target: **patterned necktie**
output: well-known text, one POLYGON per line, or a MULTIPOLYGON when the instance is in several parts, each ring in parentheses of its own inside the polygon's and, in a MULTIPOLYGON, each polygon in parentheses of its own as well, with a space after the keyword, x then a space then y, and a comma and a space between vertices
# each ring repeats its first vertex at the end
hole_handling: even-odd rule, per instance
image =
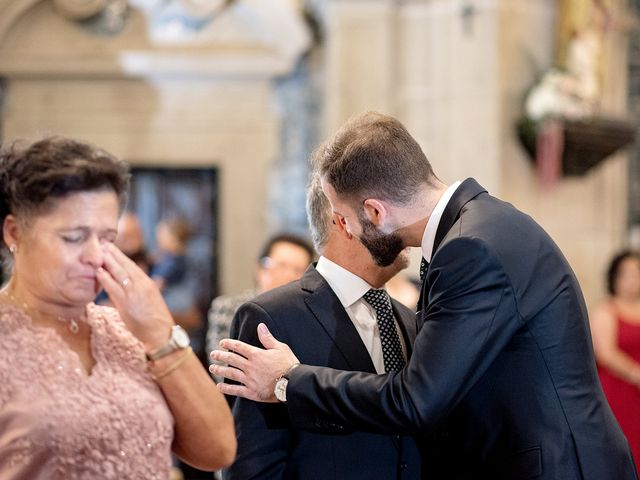
POLYGON ((375 310, 380 333, 385 371, 390 372, 401 370, 405 366, 405 361, 399 336, 397 331, 390 299, 386 291, 382 290, 370 289, 363 297, 372 307, 375 310))
POLYGON ((426 258, 422 257, 421 260, 419 276, 420 276, 420 281, 422 282, 424 281, 424 277, 429 264, 425 259, 426 258))

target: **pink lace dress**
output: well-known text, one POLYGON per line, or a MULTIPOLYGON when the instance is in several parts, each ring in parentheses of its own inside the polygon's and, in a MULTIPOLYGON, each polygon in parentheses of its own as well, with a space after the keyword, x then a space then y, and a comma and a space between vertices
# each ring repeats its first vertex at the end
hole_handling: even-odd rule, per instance
POLYGON ((173 419, 162 394, 147 370, 142 344, 126 329, 116 310, 91 304, 87 308, 88 322, 92 329, 91 348, 96 363, 90 375, 86 373, 78 357, 54 330, 33 326, 29 317, 22 311, 6 305, 0 305, 0 479, 146 479, 167 479, 170 473, 173 432, 173 419))

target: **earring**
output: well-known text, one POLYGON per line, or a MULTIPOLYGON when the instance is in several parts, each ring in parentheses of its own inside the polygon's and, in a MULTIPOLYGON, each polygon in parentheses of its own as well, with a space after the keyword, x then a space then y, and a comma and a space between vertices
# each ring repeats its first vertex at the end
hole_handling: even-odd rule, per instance
POLYGON ((9 247, 10 252, 14 255, 17 253, 18 249, 17 245, 15 244, 11 244, 9 247))

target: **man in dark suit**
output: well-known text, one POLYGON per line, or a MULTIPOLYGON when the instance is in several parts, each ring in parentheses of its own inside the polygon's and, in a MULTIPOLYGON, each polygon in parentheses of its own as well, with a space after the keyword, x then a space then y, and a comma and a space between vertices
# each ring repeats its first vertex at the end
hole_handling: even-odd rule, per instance
MULTIPOLYGON (((231 336, 254 345, 260 345, 256 332, 257 325, 262 322, 288 344, 299 359, 307 364, 372 373, 385 373, 385 364, 380 332, 377 327, 375 311, 364 297, 371 288, 380 288, 394 275, 408 264, 407 254, 400 254, 391 266, 381 267, 376 265, 366 248, 340 224, 333 222, 331 208, 316 177, 311 183, 307 195, 307 212, 315 248, 321 255, 316 266, 310 266, 301 279, 263 294, 240 307, 231 324, 231 336)), ((265 404, 239 398, 233 407, 238 443, 237 459, 223 475, 227 480, 276 479, 324 480, 361 479, 420 479, 420 457, 416 444, 410 437, 356 432, 339 432, 334 435, 292 431, 285 405, 265 404)), ((413 312, 391 299, 395 320, 394 327, 401 336, 404 357, 409 356, 415 335, 415 316, 413 312)))
POLYGON ((297 361, 285 346, 269 335, 262 325, 258 330, 266 351, 228 340, 222 345, 247 357, 243 363, 235 353, 217 352, 216 357, 234 366, 241 362, 241 370, 220 367, 220 371, 245 385, 228 386, 222 391, 273 401, 273 376, 285 372, 287 409, 294 428, 318 428, 330 425, 380 432, 392 429, 431 437, 423 451, 423 470, 429 479, 563 479, 616 480, 637 478, 629 447, 604 397, 596 371, 585 304, 577 280, 558 247, 531 218, 488 194, 473 178, 447 186, 436 177, 419 146, 397 119, 371 112, 349 121, 321 151, 317 169, 333 209, 347 230, 360 238, 380 264, 387 264, 405 245, 420 246, 426 263, 416 341, 412 357, 402 372, 377 376, 304 366, 291 368, 297 361))

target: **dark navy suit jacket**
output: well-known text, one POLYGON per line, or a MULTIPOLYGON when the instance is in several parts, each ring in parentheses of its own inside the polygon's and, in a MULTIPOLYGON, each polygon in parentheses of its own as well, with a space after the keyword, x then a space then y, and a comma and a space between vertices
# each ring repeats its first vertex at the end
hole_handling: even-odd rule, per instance
POLYGON ((606 401, 597 376, 585 304, 578 282, 562 253, 548 235, 530 217, 490 195, 471 178, 461 184, 446 207, 437 231, 433 254, 422 289, 422 302, 413 354, 406 368, 398 374, 377 376, 301 366, 292 373, 287 392, 289 414, 294 427, 323 430, 327 424, 378 432, 398 431, 427 437, 423 450, 423 478, 452 480, 465 479, 625 480, 638 478, 629 447, 606 401))
MULTIPOLYGON (((349 431, 345 428, 332 428, 331 434, 316 433, 292 430, 285 404, 262 404, 239 398, 234 402, 233 411, 238 441, 238 453, 235 462, 224 474, 224 478, 232 480, 268 479, 325 480, 363 480, 420 479, 420 454, 414 441, 409 437, 391 434, 378 434, 349 431)), ((242 306, 233 319, 230 336, 260 347, 256 331, 258 323, 264 322, 277 339, 287 343, 302 363, 340 369, 376 373, 369 354, 353 324, 339 300, 326 281, 311 265, 301 279, 263 294, 242 306)), ((415 316, 412 311, 392 300, 395 316, 402 331, 408 355, 415 336, 415 316)))

